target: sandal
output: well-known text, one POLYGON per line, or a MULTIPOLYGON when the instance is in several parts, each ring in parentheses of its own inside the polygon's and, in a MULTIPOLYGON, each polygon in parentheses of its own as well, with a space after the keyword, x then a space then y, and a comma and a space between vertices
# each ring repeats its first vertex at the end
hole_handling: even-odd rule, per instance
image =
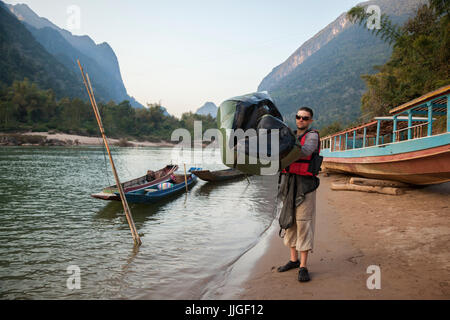
POLYGON ((298 277, 298 281, 303 282, 305 282, 310 281, 310 277, 308 271, 309 270, 305 267, 301 267, 299 270, 298 277))
POLYGON ((298 260, 294 262, 290 261, 285 265, 284 266, 280 266, 277 270, 279 272, 283 272, 287 271, 291 269, 298 268, 300 264, 300 261, 298 260))

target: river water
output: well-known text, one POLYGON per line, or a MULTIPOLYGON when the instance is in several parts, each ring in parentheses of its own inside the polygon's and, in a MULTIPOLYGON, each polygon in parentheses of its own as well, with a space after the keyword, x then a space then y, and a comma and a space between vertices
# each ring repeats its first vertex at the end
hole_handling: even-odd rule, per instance
MULTIPOLYGON (((207 292, 209 296, 226 277, 232 265, 243 253, 254 245, 273 220, 276 177, 249 177, 250 183, 245 178, 225 183, 213 184, 199 180, 189 193, 182 193, 160 203, 152 205, 130 205, 134 220, 143 243, 138 249, 134 248, 130 231, 120 202, 108 202, 91 198, 91 194, 114 182, 103 148, 99 147, 0 147, 0 299, 201 299, 207 292), (67 283, 72 274, 66 269, 70 266, 78 266, 80 273, 80 289, 69 289, 67 283)), ((183 162, 174 162, 173 148, 149 147, 145 148, 113 148, 113 155, 121 182, 144 174, 149 169, 156 170, 171 163, 178 163, 182 172, 184 163, 209 169, 224 169, 217 153, 205 155, 200 162, 197 157, 186 157, 183 162)))

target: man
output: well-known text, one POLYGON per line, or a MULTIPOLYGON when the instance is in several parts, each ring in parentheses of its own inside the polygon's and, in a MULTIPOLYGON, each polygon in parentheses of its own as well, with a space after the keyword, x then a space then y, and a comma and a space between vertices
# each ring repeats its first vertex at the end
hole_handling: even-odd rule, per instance
POLYGON ((311 172, 311 162, 314 162, 318 156, 319 151, 319 136, 317 131, 309 129, 313 121, 313 111, 307 107, 302 107, 297 111, 296 118, 296 134, 301 143, 301 157, 295 162, 285 169, 282 174, 296 175, 295 178, 288 181, 298 181, 294 189, 304 193, 294 195, 296 199, 293 207, 295 211, 295 221, 292 226, 287 229, 284 238, 284 244, 290 248, 290 261, 285 265, 278 268, 278 272, 284 272, 294 268, 299 268, 298 279, 302 283, 310 280, 307 265, 308 252, 313 250, 315 218, 316 198, 316 192, 319 182, 316 176, 317 172, 311 172), (301 203, 296 207, 299 198, 301 198, 301 203), (298 253, 300 251, 300 261, 298 253))

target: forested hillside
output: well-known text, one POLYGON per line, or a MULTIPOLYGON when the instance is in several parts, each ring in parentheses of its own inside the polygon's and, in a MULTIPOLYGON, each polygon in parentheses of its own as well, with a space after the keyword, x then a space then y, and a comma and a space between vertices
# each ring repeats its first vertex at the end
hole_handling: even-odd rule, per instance
MULTIPOLYGON (((295 126, 294 116, 299 107, 308 106, 314 109, 316 118, 315 127, 320 128, 335 123, 345 124, 359 120, 361 113, 361 104, 360 99, 367 88, 361 76, 365 74, 373 74, 378 71, 373 66, 382 65, 389 59, 392 52, 392 47, 381 39, 373 36, 364 25, 352 24, 344 13, 306 42, 279 66, 275 67, 271 73, 263 79, 257 90, 267 90, 274 99, 281 112, 291 126, 295 126)), ((371 0, 361 5, 378 5, 382 13, 389 14, 393 22, 400 25, 413 16, 420 5, 427 0, 371 0)))
POLYGON ((42 88, 52 88, 56 97, 79 97, 87 99, 87 94, 83 91, 77 78, 74 73, 69 71, 66 67, 50 54, 35 40, 33 36, 16 17, 11 14, 0 1, 0 86, 9 86, 16 80, 21 81, 26 78, 35 83, 42 88))
POLYGON ((111 92, 124 96, 126 92, 122 84, 109 81, 112 76, 101 69, 107 67, 115 70, 115 78, 120 77, 120 71, 114 67, 115 56, 111 58, 112 49, 105 44, 95 48, 85 39, 66 36, 85 51, 93 54, 91 50, 101 50, 108 58, 100 64, 85 53, 75 49, 71 43, 55 29, 47 26, 36 28, 30 25, 26 27, 0 2, 0 132, 52 131, 84 135, 99 135, 98 127, 80 76, 77 72, 75 58, 83 59, 83 64, 90 73, 100 75, 99 80, 107 86, 100 85, 94 80, 93 86, 106 131, 109 137, 155 141, 170 140, 171 133, 178 128, 187 128, 193 135, 193 124, 196 119, 202 121, 204 130, 215 127, 215 121, 211 116, 197 115, 190 112, 183 114, 180 119, 168 114, 166 110, 157 104, 152 104, 145 108, 133 108, 129 100, 116 102, 105 98, 111 96, 111 92))
MULTIPOLYGON (((26 80, 22 81, 15 81, 12 86, 0 89, 0 132, 35 131, 53 131, 92 136, 99 135, 99 131, 92 108, 90 104, 78 98, 64 98, 58 100, 52 90, 41 90, 35 83, 26 80)), ((198 115, 190 112, 182 114, 181 119, 168 115, 164 108, 156 104, 149 105, 148 108, 133 108, 127 100, 117 104, 112 102, 106 103, 99 103, 99 108, 107 135, 114 138, 126 138, 151 141, 169 140, 173 131, 178 128, 187 128, 193 137, 194 121, 202 121, 203 130, 216 127, 216 120, 210 116, 198 115)))
MULTIPOLYGON (((443 0, 431 0, 429 5, 424 5, 419 8, 416 15, 401 26, 391 25, 390 17, 386 16, 386 25, 376 34, 372 35, 395 43, 392 55, 387 63, 377 68, 378 73, 371 75, 364 75, 363 78, 368 89, 361 98, 362 111, 366 119, 376 116, 387 114, 390 109, 450 83, 450 20, 449 16, 450 2, 443 0)), ((364 23, 365 17, 360 8, 353 8, 348 15, 357 21, 364 23)))
MULTIPOLYGON (((122 79, 119 63, 113 49, 105 42, 97 44, 87 35, 80 36, 74 35, 68 31, 60 28, 47 19, 39 16, 25 4, 17 4, 15 5, 7 4, 3 6, 28 29, 38 43, 67 69, 69 73, 73 73, 77 79, 77 83, 82 84, 82 79, 76 62, 78 58, 85 68, 90 74, 93 86, 96 90, 97 99, 102 100, 106 102, 112 100, 116 102, 127 100, 135 107, 144 107, 128 94, 122 79)), ((45 89, 54 88, 50 87, 40 86, 45 89)))

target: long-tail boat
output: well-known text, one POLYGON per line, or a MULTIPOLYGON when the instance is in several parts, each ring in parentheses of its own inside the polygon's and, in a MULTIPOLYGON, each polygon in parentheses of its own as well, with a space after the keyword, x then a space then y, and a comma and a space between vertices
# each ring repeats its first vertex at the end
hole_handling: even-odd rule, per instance
POLYGON ((321 138, 321 154, 324 158, 322 167, 328 170, 359 175, 365 177, 399 181, 416 185, 423 185, 436 184, 450 181, 450 84, 439 89, 424 95, 390 110, 390 116, 382 117, 376 117, 371 121, 321 138))
POLYGON ((191 172, 201 179, 205 181, 212 182, 218 182, 223 181, 240 178, 245 176, 245 173, 242 172, 236 169, 230 168, 231 169, 217 170, 213 171, 207 170, 196 170, 191 172))
MULTIPOLYGON (((121 183, 123 189, 125 193, 142 188, 149 187, 160 183, 169 179, 172 174, 178 169, 178 165, 168 165, 163 168, 156 171, 148 171, 146 175, 137 178, 121 183)), ((105 188, 99 193, 91 194, 91 197, 104 200, 120 200, 120 196, 117 194, 118 190, 117 185, 113 185, 105 188)))
POLYGON ((133 203, 155 203, 159 201, 170 197, 176 194, 180 193, 194 185, 197 180, 197 176, 191 173, 195 170, 201 170, 201 168, 190 168, 187 174, 172 174, 170 179, 164 182, 125 193, 125 196, 128 202, 133 203))

